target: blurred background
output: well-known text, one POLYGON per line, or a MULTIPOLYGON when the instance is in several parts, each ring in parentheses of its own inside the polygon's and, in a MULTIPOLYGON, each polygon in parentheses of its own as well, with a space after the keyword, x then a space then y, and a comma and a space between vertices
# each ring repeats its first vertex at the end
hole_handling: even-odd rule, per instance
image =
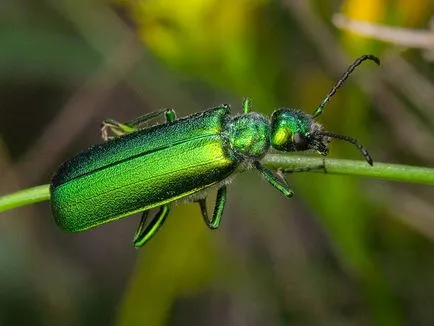
MULTIPOLYGON (((31 0, 0 1, 0 195, 30 186, 47 183, 60 163, 78 151, 100 141, 100 122, 107 117, 126 122, 144 113, 163 108, 174 108, 180 117, 224 103, 231 103, 233 112, 240 112, 243 97, 252 97, 254 109, 268 116, 276 107, 290 107, 312 112, 353 59, 368 52, 381 58, 382 66, 364 63, 330 102, 320 120, 328 130, 357 137, 370 151, 374 161, 433 166, 434 86, 434 30, 430 29, 434 6, 431 0, 274 1, 270 0, 136 0, 116 1, 31 0), (373 28, 370 38, 361 35, 373 28), (353 27, 350 22, 368 23, 353 27)), ((0 325, 434 325, 434 236, 433 193, 430 187, 342 176, 314 174, 291 175, 288 179, 296 195, 289 201, 265 182, 254 170, 238 176, 230 186, 222 227, 213 233, 204 224, 197 204, 174 204, 171 215, 155 238, 141 250, 135 250, 131 242, 140 217, 134 216, 79 234, 66 234, 55 226, 47 202, 4 213, 0 219, 0 325)), ((331 145, 331 157, 362 159, 358 151, 348 144, 336 142, 331 145)))

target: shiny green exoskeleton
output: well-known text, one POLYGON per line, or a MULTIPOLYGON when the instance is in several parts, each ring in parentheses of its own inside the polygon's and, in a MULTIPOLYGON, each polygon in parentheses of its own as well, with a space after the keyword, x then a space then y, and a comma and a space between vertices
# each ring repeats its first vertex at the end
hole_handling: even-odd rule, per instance
POLYGON ((228 104, 182 118, 177 119, 173 110, 158 111, 141 117, 129 123, 119 123, 110 119, 103 123, 102 134, 106 142, 92 147, 63 163, 53 178, 50 187, 52 212, 58 225, 66 231, 79 232, 140 211, 144 212, 134 239, 134 245, 139 248, 152 237, 163 223, 169 212, 170 203, 182 198, 186 198, 199 204, 205 222, 212 230, 219 226, 226 200, 226 185, 228 180, 239 167, 255 167, 269 183, 287 197, 291 197, 293 193, 284 178, 283 173, 321 169, 324 165, 291 170, 280 170, 275 173, 259 163, 270 149, 287 152, 302 151, 312 149, 323 155, 327 155, 330 138, 336 138, 350 142, 359 148, 368 163, 372 165, 372 160, 367 151, 353 138, 324 131, 321 125, 313 120, 322 113, 324 107, 356 66, 366 60, 379 61, 375 56, 367 55, 361 57, 352 64, 312 115, 293 109, 278 109, 272 115, 270 120, 258 113, 251 112, 250 101, 246 99, 243 104, 243 114, 232 116, 228 104), (214 185, 217 189, 217 198, 212 217, 208 217, 206 205, 206 190, 214 185), (166 119, 165 123, 146 128, 147 121, 163 114, 166 119), (148 212, 154 208, 159 208, 154 218, 147 224, 148 212), (110 138, 109 131, 116 135, 110 138))

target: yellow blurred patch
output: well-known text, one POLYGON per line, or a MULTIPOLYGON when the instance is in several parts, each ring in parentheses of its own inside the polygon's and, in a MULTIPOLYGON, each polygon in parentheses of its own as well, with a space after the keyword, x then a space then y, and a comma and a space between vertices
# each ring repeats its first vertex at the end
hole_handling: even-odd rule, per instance
POLYGON ((120 2, 129 8, 138 27, 142 40, 159 55, 167 60, 174 61, 183 61, 210 60, 221 56, 221 52, 230 46, 234 46, 244 38, 254 17, 254 11, 269 0, 242 0, 238 1, 226 0, 187 0, 183 1, 171 0, 130 1, 126 0, 120 2))
POLYGON ((342 13, 346 16, 352 19, 367 21, 376 21, 381 20, 384 16, 384 11, 386 10, 384 1, 374 0, 350 0, 343 3, 342 8, 342 13))
POLYGON ((410 1, 406 0, 384 0, 380 1, 370 0, 347 0, 342 6, 342 13, 346 16, 352 19, 365 21, 378 22, 383 22, 392 16, 396 19, 400 26, 411 26, 418 25, 419 21, 428 19, 427 14, 433 6, 433 2, 429 0, 414 0, 410 1))

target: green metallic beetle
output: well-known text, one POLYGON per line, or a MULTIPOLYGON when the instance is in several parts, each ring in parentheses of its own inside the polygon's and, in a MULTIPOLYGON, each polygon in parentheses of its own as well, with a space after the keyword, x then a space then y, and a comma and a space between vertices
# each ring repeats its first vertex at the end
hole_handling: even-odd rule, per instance
POLYGON ((269 120, 257 112, 250 112, 251 107, 249 99, 243 102, 243 114, 232 116, 228 104, 182 118, 176 119, 174 110, 163 110, 144 115, 129 123, 119 123, 113 120, 103 122, 102 135, 106 142, 91 147, 62 164, 53 178, 50 186, 52 211, 57 224, 66 231, 75 232, 83 231, 137 212, 144 212, 134 238, 134 246, 141 247, 155 234, 168 215, 170 203, 185 197, 199 203, 203 218, 209 228, 215 229, 219 227, 227 195, 227 182, 238 168, 256 168, 271 185, 289 198, 293 194, 282 173, 322 169, 324 165, 291 170, 280 170, 275 173, 261 165, 260 161, 271 148, 279 151, 292 152, 312 149, 324 156, 328 154, 328 143, 332 137, 353 143, 362 153, 369 164, 374 164, 366 149, 353 138, 324 131, 321 125, 314 121, 322 112, 326 104, 355 68, 367 59, 379 63, 379 59, 371 55, 365 55, 356 60, 348 69, 311 116, 299 110, 282 108, 275 111, 269 120), (217 188, 217 197, 212 219, 208 217, 206 205, 207 190, 213 186, 217 188), (167 123, 146 127, 147 121, 164 113, 167 123), (148 212, 155 207, 159 209, 154 218, 147 224, 148 212), (116 136, 108 137, 109 130, 116 136))

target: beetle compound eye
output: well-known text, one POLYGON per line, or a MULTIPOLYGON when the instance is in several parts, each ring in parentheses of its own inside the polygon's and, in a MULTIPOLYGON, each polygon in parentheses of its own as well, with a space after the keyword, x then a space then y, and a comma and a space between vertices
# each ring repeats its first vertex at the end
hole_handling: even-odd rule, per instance
POLYGON ((300 151, 308 149, 308 141, 306 137, 305 137, 300 133, 295 133, 293 137, 293 140, 295 148, 300 151))
POLYGON ((278 128, 273 135, 273 139, 272 140, 276 147, 277 146, 285 146, 290 138, 291 134, 290 130, 287 128, 278 128))

